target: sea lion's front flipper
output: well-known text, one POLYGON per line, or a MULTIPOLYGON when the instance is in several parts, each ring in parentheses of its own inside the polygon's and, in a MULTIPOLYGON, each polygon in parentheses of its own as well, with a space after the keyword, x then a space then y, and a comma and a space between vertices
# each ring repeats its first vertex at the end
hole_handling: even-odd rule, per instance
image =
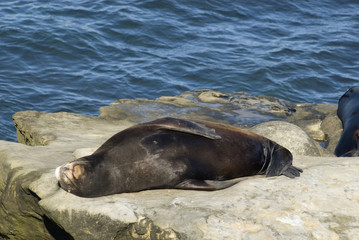
POLYGON ((223 189, 230 187, 239 182, 240 181, 220 181, 204 180, 192 179, 188 179, 176 185, 175 188, 179 189, 192 190, 196 190, 211 191, 223 189))
POLYGON ((220 135, 216 134, 215 130, 204 125, 192 121, 186 120, 167 117, 168 118, 162 118, 146 124, 156 125, 159 129, 163 129, 175 131, 188 133, 198 135, 212 139, 222 139, 220 135))

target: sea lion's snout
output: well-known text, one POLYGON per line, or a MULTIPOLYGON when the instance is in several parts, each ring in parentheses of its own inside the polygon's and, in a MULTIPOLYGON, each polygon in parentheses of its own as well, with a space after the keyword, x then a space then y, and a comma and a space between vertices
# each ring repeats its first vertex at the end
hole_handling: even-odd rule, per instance
POLYGON ((56 168, 55 173, 56 177, 58 180, 61 187, 70 192, 79 187, 76 181, 84 174, 84 166, 80 164, 77 164, 73 162, 72 162, 65 164, 56 168))

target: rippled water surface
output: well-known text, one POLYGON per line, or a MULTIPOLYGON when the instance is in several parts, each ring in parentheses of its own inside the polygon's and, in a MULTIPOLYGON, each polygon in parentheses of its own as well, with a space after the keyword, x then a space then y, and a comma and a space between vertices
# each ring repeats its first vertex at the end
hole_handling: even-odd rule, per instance
POLYGON ((35 110, 52 112, 66 111, 92 115, 98 114, 98 108, 120 98, 154 98, 164 95, 176 95, 184 91, 207 88, 228 92, 245 91, 253 94, 272 95, 296 102, 321 103, 334 103, 349 86, 359 85, 359 2, 355 0, 347 1, 190 1, 86 1, 42 1, 9 0, 0 2, 0 139, 16 140, 11 114, 24 110, 35 110))

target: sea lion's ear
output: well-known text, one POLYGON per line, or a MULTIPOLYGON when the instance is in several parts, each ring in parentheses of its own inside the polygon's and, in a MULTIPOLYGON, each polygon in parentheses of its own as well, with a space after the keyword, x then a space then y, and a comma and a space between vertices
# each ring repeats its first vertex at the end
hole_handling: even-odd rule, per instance
POLYGON ((76 179, 78 179, 83 175, 84 171, 85 170, 83 165, 75 165, 73 168, 73 177, 76 179))

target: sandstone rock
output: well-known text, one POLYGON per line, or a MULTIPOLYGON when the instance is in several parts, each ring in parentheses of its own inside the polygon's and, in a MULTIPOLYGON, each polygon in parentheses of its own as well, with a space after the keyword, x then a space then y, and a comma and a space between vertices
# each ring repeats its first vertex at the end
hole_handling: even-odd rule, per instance
POLYGON ((128 120, 108 120, 100 119, 97 117, 87 116, 78 114, 61 112, 57 113, 48 113, 33 111, 24 111, 13 114, 14 123, 17 129, 18 137, 18 141, 31 146, 44 145, 49 145, 54 144, 68 146, 78 148, 82 146, 95 145, 95 146, 103 142, 116 133, 136 123, 128 120))
POLYGON ((316 141, 319 142, 325 142, 327 139, 327 137, 325 133, 321 128, 322 120, 318 119, 315 119, 311 120, 302 120, 296 121, 296 123, 295 124, 301 128, 312 138, 316 141))
POLYGON ((302 129, 295 125, 287 122, 279 121, 272 121, 259 124, 250 129, 251 131, 268 138, 272 140, 285 147, 291 151, 293 155, 300 155, 321 156, 328 155, 318 143, 316 142, 305 132, 302 129))
POLYGON ((323 121, 321 124, 321 127, 328 137, 327 141, 326 142, 326 147, 330 152, 334 152, 336 146, 340 138, 343 131, 342 124, 340 120, 337 116, 336 114, 329 114, 323 121))
MULTIPOLYGON (((14 114, 14 122, 17 128, 20 142, 30 145, 0 141, 0 238, 9 239, 355 239, 359 234, 359 210, 355 207, 358 203, 359 175, 359 158, 314 157, 301 155, 320 155, 320 152, 307 135, 292 125, 281 123, 277 127, 281 144, 290 143, 287 147, 294 150, 294 165, 303 168, 304 172, 299 178, 291 179, 282 176, 271 178, 260 176, 243 178, 241 182, 228 189, 212 192, 176 190, 155 190, 114 195, 90 199, 77 197, 64 191, 58 187, 54 172, 56 167, 74 159, 91 153, 112 135, 136 123, 163 116, 185 116, 245 126, 268 120, 279 119, 295 122, 303 121, 303 127, 307 126, 313 118, 319 124, 329 113, 333 113, 336 106, 300 105, 269 97, 254 96, 244 93, 229 94, 225 96, 209 91, 187 92, 175 97, 164 97, 154 100, 124 100, 103 108, 100 117, 92 117, 69 113, 46 113, 27 111, 14 114), (199 97, 202 93, 211 99, 205 101, 199 97)), ((324 129, 332 124, 329 120, 324 129)), ((327 134, 332 134, 322 129, 327 134)))
POLYGON ((219 191, 211 192, 176 190, 153 190, 136 193, 121 194, 91 199, 79 198, 60 189, 55 189, 49 194, 49 182, 53 186, 56 181, 53 174, 45 174, 30 186, 31 190, 40 196, 40 205, 48 217, 61 226, 72 236, 76 239, 84 239, 113 238, 126 236, 132 239, 149 239, 148 236, 154 236, 150 239, 159 239, 159 235, 169 236, 163 239, 308 239, 351 239, 359 234, 359 211, 356 207, 358 196, 359 178, 356 173, 359 169, 358 159, 318 158, 313 157, 297 156, 294 160, 294 164, 303 168, 304 172, 300 178, 290 179, 283 176, 271 178, 259 177, 248 178, 230 188, 219 191))
POLYGON ((295 156, 294 165, 304 168, 304 172, 300 178, 292 179, 281 176, 272 178, 258 177, 249 177, 232 187, 221 191, 211 192, 176 190, 154 190, 89 199, 77 197, 64 191, 57 186, 53 170, 59 163, 73 159, 72 153, 59 152, 57 147, 30 147, 14 143, 1 142, 1 163, 8 166, 1 175, 11 176, 1 180, 2 207, 0 213, 0 228, 2 236, 17 239, 124 239, 289 239, 354 239, 359 233, 359 211, 356 207, 358 197, 359 181, 358 177, 359 165, 358 158, 325 158, 302 156, 295 156), (17 203, 9 209, 15 198, 17 203), (57 162, 48 161, 49 158, 57 160, 57 162))
POLYGON ((135 122, 142 122, 154 120, 154 119, 167 116, 214 121, 240 126, 251 126, 261 122, 280 118, 284 118, 292 114, 291 110, 294 105, 286 101, 271 97, 260 96, 256 96, 244 93, 225 94, 218 91, 204 90, 199 90, 194 92, 186 92, 178 96, 172 97, 162 97, 152 100, 141 99, 131 100, 119 100, 108 106, 100 108, 100 113, 99 117, 105 119, 126 119, 135 122))
MULTIPOLYGON (((167 116, 191 119, 199 119, 219 122, 247 128, 263 122, 274 120, 282 120, 293 123, 299 126, 313 138, 327 146, 326 142, 329 141, 329 134, 321 128, 323 119, 330 115, 336 114, 337 105, 319 104, 299 104, 268 96, 257 96, 242 92, 228 94, 217 91, 207 90, 200 90, 193 92, 186 92, 174 97, 162 97, 152 100, 145 99, 125 100, 119 100, 106 107, 100 107, 100 119, 113 119, 118 120, 125 119, 132 122, 144 122, 167 116)), ((332 144, 337 139, 331 139, 332 144)))
POLYGON ((202 102, 207 103, 229 103, 229 95, 227 94, 222 93, 218 91, 204 91, 198 95, 198 99, 202 102))
POLYGON ((86 156, 90 155, 98 149, 96 148, 79 148, 81 149, 77 149, 72 153, 72 157, 73 155, 74 159, 76 159, 86 156))
POLYGON ((46 222, 41 208, 38 204, 39 200, 33 192, 29 190, 28 186, 40 177, 45 169, 52 169, 54 166, 63 162, 63 158, 67 158, 70 154, 66 152, 57 152, 52 149, 43 149, 39 147, 31 147, 16 143, 0 141, 0 223, 0 238, 9 239, 52 239, 51 235, 47 229, 46 222))

